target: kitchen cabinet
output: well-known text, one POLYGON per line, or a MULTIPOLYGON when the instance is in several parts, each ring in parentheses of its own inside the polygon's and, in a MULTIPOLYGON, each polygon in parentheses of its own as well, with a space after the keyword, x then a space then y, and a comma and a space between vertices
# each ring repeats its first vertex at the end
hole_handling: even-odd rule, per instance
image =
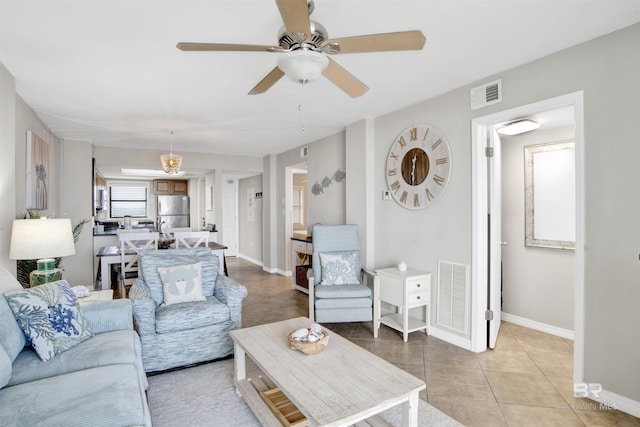
POLYGON ((157 179, 153 181, 154 183, 154 194, 188 194, 188 180, 177 180, 161 179, 157 179))

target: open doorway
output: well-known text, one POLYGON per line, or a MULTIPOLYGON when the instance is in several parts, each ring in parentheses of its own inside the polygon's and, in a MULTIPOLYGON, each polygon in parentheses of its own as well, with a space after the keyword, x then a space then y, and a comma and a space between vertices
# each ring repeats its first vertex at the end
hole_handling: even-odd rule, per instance
POLYGON ((502 319, 573 340, 574 320, 574 272, 575 218, 575 134, 573 105, 562 108, 542 112, 530 118, 541 125, 540 129, 511 136, 501 134, 502 204, 502 319))
POLYGON ((583 375, 584 340, 583 342, 584 316, 583 292, 584 286, 584 224, 585 216, 583 95, 581 91, 478 118, 472 121, 472 148, 473 186, 472 190, 473 220, 472 277, 475 290, 472 305, 472 351, 480 352, 487 348, 487 339, 495 341, 499 328, 502 301, 500 295, 502 276, 500 271, 502 246, 503 242, 501 236, 502 224, 501 211, 492 212, 492 206, 500 206, 502 194, 500 175, 503 171, 498 161, 491 168, 487 156, 492 151, 485 149, 492 144, 500 159, 502 144, 496 132, 497 125, 541 113, 568 107, 572 107, 575 130, 575 251, 573 259, 574 285, 574 378, 580 381, 583 375), (500 230, 496 238, 493 231, 500 230))
POLYGON ((303 238, 307 236, 308 230, 308 205, 307 200, 308 194, 307 187, 307 162, 302 163, 287 167, 285 173, 285 238, 287 254, 287 272, 292 275, 295 266, 292 265, 291 238, 297 236, 303 238))
POLYGON ((224 179, 222 183, 222 242, 227 248, 225 251, 225 256, 237 257, 238 249, 238 183, 237 179, 224 179))

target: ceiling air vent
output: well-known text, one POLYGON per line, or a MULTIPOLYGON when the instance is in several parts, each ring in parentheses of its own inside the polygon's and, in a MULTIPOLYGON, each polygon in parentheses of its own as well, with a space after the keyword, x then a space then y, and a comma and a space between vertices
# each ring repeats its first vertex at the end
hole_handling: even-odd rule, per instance
POLYGON ((474 110, 498 103, 502 101, 502 92, 501 79, 500 79, 475 87, 470 90, 470 101, 471 109, 474 110))

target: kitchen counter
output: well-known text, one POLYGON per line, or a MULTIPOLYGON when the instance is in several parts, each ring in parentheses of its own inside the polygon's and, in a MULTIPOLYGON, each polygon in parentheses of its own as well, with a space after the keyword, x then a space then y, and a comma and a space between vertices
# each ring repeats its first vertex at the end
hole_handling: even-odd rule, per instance
MULTIPOLYGON (((95 228, 93 230, 93 235, 96 236, 113 236, 117 235, 117 230, 118 232, 119 228, 113 228, 105 229, 105 230, 101 232, 97 232, 95 228)), ((150 229, 154 230, 154 227, 149 226, 135 227, 135 226, 131 229, 143 231, 150 229)))

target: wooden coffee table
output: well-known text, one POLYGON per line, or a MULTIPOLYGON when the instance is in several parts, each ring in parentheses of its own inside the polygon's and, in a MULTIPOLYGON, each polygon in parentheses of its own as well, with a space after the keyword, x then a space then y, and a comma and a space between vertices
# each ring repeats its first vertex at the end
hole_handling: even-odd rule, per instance
POLYGON ((264 373, 306 417, 313 426, 349 426, 366 419, 374 418, 377 425, 389 425, 380 417, 375 415, 391 407, 402 404, 403 427, 417 427, 419 392, 427 387, 424 382, 371 353, 330 331, 328 345, 323 352, 313 355, 306 355, 288 347, 288 334, 294 330, 307 327, 313 322, 303 317, 283 321, 236 330, 229 332, 235 343, 235 383, 238 391, 244 398, 263 425, 278 427, 282 425, 267 407, 250 378, 246 378, 246 362, 245 355, 249 356, 264 373))

